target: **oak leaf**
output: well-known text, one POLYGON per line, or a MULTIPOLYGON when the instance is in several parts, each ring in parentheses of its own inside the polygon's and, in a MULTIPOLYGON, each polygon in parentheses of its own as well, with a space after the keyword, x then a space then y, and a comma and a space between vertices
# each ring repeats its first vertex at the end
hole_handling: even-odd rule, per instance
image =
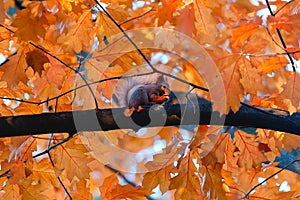
POLYGON ((39 75, 41 75, 44 68, 43 66, 44 64, 49 62, 49 60, 46 55, 44 55, 40 50, 36 50, 36 49, 32 51, 26 53, 26 61, 28 65, 28 66, 32 67, 34 71, 39 73, 39 75))
POLYGON ((105 179, 100 189, 102 199, 106 200, 115 199, 119 199, 128 198, 140 200, 138 199, 144 199, 152 193, 140 186, 138 186, 134 187, 128 184, 123 186, 118 183, 119 182, 117 177, 115 173, 105 179))
POLYGON ((72 195, 72 199, 77 200, 93 200, 91 192, 90 194, 90 189, 88 185, 87 180, 81 179, 81 180, 74 182, 74 184, 72 188, 74 189, 71 194, 72 195))
POLYGON ((40 2, 34 2, 36 3, 30 5, 32 5, 32 7, 20 10, 18 10, 15 19, 11 25, 17 28, 17 31, 14 33, 18 36, 24 41, 32 41, 37 42, 40 36, 42 38, 46 35, 46 30, 45 25, 48 25, 48 22, 46 16, 40 13, 44 13, 44 8, 42 3, 40 2))
POLYGON ((287 82, 283 87, 283 91, 278 97, 279 100, 285 101, 287 100, 291 102, 292 106, 291 111, 295 110, 295 108, 298 108, 300 100, 300 76, 298 73, 294 72, 295 73, 291 73, 289 77, 287 78, 287 82))
POLYGON ((51 164, 47 159, 42 159, 42 160, 38 162, 34 161, 33 165, 33 169, 32 180, 36 182, 41 182, 44 184, 49 185, 49 187, 54 186, 52 187, 59 188, 60 186, 60 184, 58 180, 52 165, 51 164))
POLYGON ((159 9, 157 13, 158 21, 158 26, 163 26, 167 21, 171 22, 173 18, 173 15, 177 8, 179 8, 183 5, 184 5, 182 1, 180 0, 162 0, 162 5, 159 9))
POLYGON ((51 155, 53 159, 55 162, 55 167, 62 170, 66 170, 67 174, 67 178, 71 181, 75 176, 80 179, 86 178, 87 180, 89 177, 90 169, 87 165, 88 163, 92 161, 92 160, 87 154, 88 152, 86 148, 83 144, 76 144, 74 138, 63 145, 58 146, 58 147, 51 151, 51 155))
POLYGON ((241 46, 244 45, 245 41, 247 41, 260 27, 262 23, 262 22, 261 18, 256 17, 253 21, 242 24, 240 24, 236 27, 232 29, 232 34, 231 43, 233 47, 241 46))
POLYGON ((252 167, 259 167, 262 162, 266 161, 265 157, 259 149, 258 147, 259 145, 258 141, 255 140, 255 136, 250 134, 248 134, 240 130, 236 130, 234 138, 234 142, 236 143, 236 147, 239 149, 239 153, 236 155, 239 155, 238 164, 241 166, 245 166, 247 170, 248 169, 252 169, 252 167))
POLYGON ((197 36, 200 38, 196 39, 202 43, 211 43, 215 40, 214 39, 218 33, 216 26, 217 20, 213 17, 212 13, 212 9, 205 4, 209 1, 201 0, 193 1, 195 14, 194 15, 196 20, 195 23, 195 27, 197 32, 197 36))
POLYGON ((225 199, 225 192, 222 187, 222 180, 223 178, 221 172, 222 166, 223 165, 219 163, 214 166, 210 165, 202 165, 202 167, 200 169, 200 173, 204 176, 205 176, 203 187, 204 194, 208 197, 206 198, 215 199, 225 199))
POLYGON ((227 100, 227 112, 229 112, 230 108, 235 112, 236 112, 239 110, 240 106, 240 96, 244 94, 244 91, 240 81, 241 79, 241 75, 239 71, 238 61, 236 61, 236 63, 230 68, 224 70, 223 73, 223 80, 225 80, 225 84, 224 82, 226 92, 227 100))
POLYGON ((282 67, 282 68, 286 66, 289 62, 286 57, 278 57, 280 56, 276 57, 266 60, 257 67, 259 72, 264 73, 269 73, 277 69, 282 67))
POLYGON ((157 170, 148 172, 145 174, 143 180, 142 185, 150 191, 156 187, 158 184, 162 194, 166 193, 168 191, 170 183, 171 175, 171 170, 175 167, 171 165, 167 165, 157 170))
POLYGON ((200 186, 200 180, 198 176, 195 174, 197 174, 197 170, 193 161, 193 157, 191 152, 189 152, 181 161, 178 167, 178 169, 174 169, 171 173, 178 173, 178 175, 174 177, 169 181, 171 181, 170 185, 170 189, 176 189, 175 194, 175 198, 178 199, 201 199, 202 197, 202 193, 201 195, 199 184, 200 186))
POLYGON ((21 196, 19 185, 17 184, 13 184, 7 183, 3 188, 4 193, 3 196, 0 197, 4 199, 21 200, 22 198, 22 194, 21 196))
POLYGON ((187 36, 192 37, 196 32, 195 23, 194 25, 195 18, 194 13, 194 9, 192 5, 192 4, 185 6, 184 8, 178 11, 179 13, 179 15, 175 17, 175 21, 176 25, 175 26, 175 30, 176 30, 187 35, 187 36))
POLYGON ((3 22, 5 18, 5 14, 4 3, 2 0, 0 3, 0 22, 2 23, 3 22))
POLYGON ((36 182, 32 180, 32 176, 30 176, 25 179, 22 180, 22 183, 20 187, 20 190, 22 194, 22 199, 40 200, 47 200, 47 198, 42 192, 49 188, 48 187, 46 184, 40 182, 36 182))
POLYGON ((4 73, 2 76, 1 80, 6 81, 9 86, 12 87, 17 85, 20 81, 26 84, 27 80, 27 76, 25 75, 25 71, 27 67, 27 64, 25 59, 25 55, 19 50, 16 55, 14 55, 9 58, 9 62, 4 63, 1 67, 0 65, 0 71, 3 71, 4 73))
POLYGON ((255 95, 262 91, 262 79, 260 75, 258 73, 257 69, 253 67, 249 60, 245 58, 241 58, 239 62, 239 70, 241 75, 241 79, 240 81, 243 87, 245 92, 255 95))

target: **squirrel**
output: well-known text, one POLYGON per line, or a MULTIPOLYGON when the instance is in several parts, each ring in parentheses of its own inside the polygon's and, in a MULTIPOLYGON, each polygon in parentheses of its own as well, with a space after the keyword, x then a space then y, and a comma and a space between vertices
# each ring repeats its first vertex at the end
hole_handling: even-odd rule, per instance
POLYGON ((133 77, 120 80, 115 89, 112 98, 113 105, 115 105, 118 107, 127 107, 131 108, 140 106, 141 105, 150 105, 167 103, 169 99, 171 93, 170 88, 168 82, 163 75, 157 74, 153 74, 144 76, 137 77, 133 77))

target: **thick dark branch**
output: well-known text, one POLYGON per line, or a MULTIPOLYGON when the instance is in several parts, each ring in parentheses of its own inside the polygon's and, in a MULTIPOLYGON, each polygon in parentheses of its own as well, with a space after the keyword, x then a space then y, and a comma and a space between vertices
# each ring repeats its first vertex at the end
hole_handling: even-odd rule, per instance
POLYGON ((8 117, 0 117, 0 137, 5 137, 53 133, 58 133, 67 132, 71 134, 84 131, 102 131, 113 130, 123 128, 130 128, 137 131, 142 126, 173 126, 181 125, 204 124, 218 125, 235 126, 263 128, 268 129, 292 133, 300 136, 300 113, 295 113, 291 115, 286 111, 272 109, 254 108, 243 104, 237 113, 230 112, 229 114, 220 117, 218 112, 212 112, 211 102, 198 98, 199 105, 184 104, 165 105, 166 114, 162 113, 163 109, 152 109, 148 106, 144 106, 145 110, 138 112, 134 112, 129 118, 124 114, 125 108, 120 108, 96 110, 90 110, 69 112, 53 113, 45 113, 36 115, 32 115, 8 117), (149 113, 150 109, 153 121, 149 124, 150 120, 149 113), (166 120, 163 124, 164 118, 165 115, 166 120), (196 117, 200 114, 200 118, 196 117))

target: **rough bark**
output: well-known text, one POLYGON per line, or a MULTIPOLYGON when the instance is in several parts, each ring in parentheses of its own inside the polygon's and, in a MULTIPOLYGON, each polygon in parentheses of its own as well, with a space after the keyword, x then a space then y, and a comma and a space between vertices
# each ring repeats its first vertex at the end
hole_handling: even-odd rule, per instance
POLYGON ((181 104, 165 105, 163 110, 162 107, 151 108, 148 106, 143 106, 144 110, 133 113, 130 118, 124 114, 125 108, 119 108, 95 110, 89 110, 68 112, 52 113, 45 113, 34 115, 13 116, 7 117, 0 117, 0 137, 22 136, 27 135, 34 135, 50 133, 59 133, 66 132, 72 134, 84 131, 102 131, 113 130, 123 128, 130 128, 137 131, 141 127, 147 126, 151 127, 160 126, 176 126, 181 125, 204 124, 249 127, 262 128, 286 132, 293 134, 300 135, 300 113, 295 113, 291 115, 286 111, 275 109, 270 109, 247 106, 243 104, 237 113, 230 112, 226 115, 220 116, 218 112, 212 110, 212 103, 198 97, 198 107, 190 104, 181 104), (151 111, 152 121, 150 120, 149 113, 151 111), (132 119, 136 124, 130 122, 132 119), (163 112, 164 108, 166 112, 163 112))

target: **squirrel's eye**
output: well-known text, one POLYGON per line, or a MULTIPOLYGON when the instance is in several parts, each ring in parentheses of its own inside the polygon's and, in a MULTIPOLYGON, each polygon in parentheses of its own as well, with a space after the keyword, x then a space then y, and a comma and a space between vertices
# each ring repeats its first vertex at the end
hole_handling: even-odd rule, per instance
POLYGON ((166 89, 166 86, 161 86, 165 89, 166 89))

